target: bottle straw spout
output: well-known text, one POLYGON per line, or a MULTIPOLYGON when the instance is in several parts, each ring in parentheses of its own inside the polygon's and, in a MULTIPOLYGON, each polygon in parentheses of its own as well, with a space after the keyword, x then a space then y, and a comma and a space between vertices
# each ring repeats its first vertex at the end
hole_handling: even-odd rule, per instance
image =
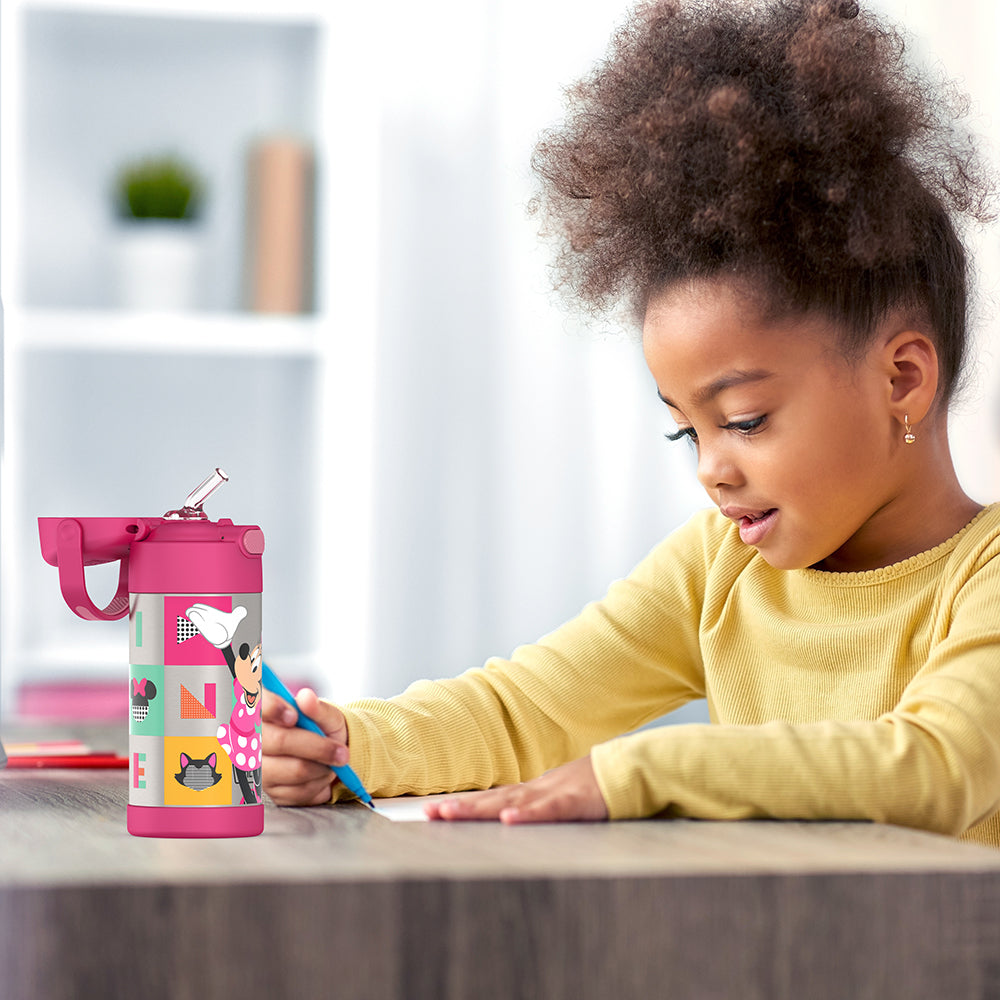
POLYGON ((184 507, 201 508, 209 496, 229 478, 222 468, 217 468, 208 477, 187 496, 184 503, 184 507))
POLYGON ((163 516, 167 519, 208 519, 201 507, 210 495, 230 477, 221 468, 217 468, 187 496, 181 509, 169 511, 163 516))

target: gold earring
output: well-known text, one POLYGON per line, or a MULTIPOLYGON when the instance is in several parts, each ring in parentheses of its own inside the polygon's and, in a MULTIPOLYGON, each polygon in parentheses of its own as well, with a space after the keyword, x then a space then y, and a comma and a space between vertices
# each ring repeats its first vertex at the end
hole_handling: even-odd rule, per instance
POLYGON ((915 443, 916 437, 912 430, 911 426, 908 419, 908 414, 904 414, 904 442, 909 445, 915 443))

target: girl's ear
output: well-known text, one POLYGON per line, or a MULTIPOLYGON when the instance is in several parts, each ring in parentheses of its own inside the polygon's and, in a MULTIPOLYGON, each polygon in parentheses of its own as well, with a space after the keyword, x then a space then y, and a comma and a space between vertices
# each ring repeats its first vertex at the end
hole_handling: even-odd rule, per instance
POLYGON ((924 419, 933 407, 938 388, 939 370, 937 350, 931 338, 921 332, 909 329, 897 333, 885 344, 882 355, 889 380, 889 403, 892 413, 902 424, 905 415, 913 425, 924 419))

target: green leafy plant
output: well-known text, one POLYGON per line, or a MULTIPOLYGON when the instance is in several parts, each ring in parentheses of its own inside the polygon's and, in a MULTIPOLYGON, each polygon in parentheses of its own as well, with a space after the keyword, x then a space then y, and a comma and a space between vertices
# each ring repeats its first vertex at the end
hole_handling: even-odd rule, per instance
POLYGON ((157 219, 194 220, 200 211, 203 192, 203 182, 191 167, 176 157, 166 156, 139 160, 124 166, 118 175, 116 183, 117 205, 120 216, 127 219, 157 219))

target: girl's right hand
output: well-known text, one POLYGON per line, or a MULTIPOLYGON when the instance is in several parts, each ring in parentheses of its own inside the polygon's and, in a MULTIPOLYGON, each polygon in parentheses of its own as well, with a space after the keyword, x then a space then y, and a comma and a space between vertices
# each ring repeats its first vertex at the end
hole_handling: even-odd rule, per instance
POLYGON ((346 764, 349 759, 348 741, 349 737, 345 716, 333 704, 319 699, 313 690, 304 687, 296 696, 299 709, 316 722, 328 736, 324 737, 295 726, 296 712, 280 697, 265 689, 262 704, 262 728, 264 757, 262 778, 264 789, 277 805, 318 805, 330 802, 332 785, 337 779, 330 766, 346 764))

